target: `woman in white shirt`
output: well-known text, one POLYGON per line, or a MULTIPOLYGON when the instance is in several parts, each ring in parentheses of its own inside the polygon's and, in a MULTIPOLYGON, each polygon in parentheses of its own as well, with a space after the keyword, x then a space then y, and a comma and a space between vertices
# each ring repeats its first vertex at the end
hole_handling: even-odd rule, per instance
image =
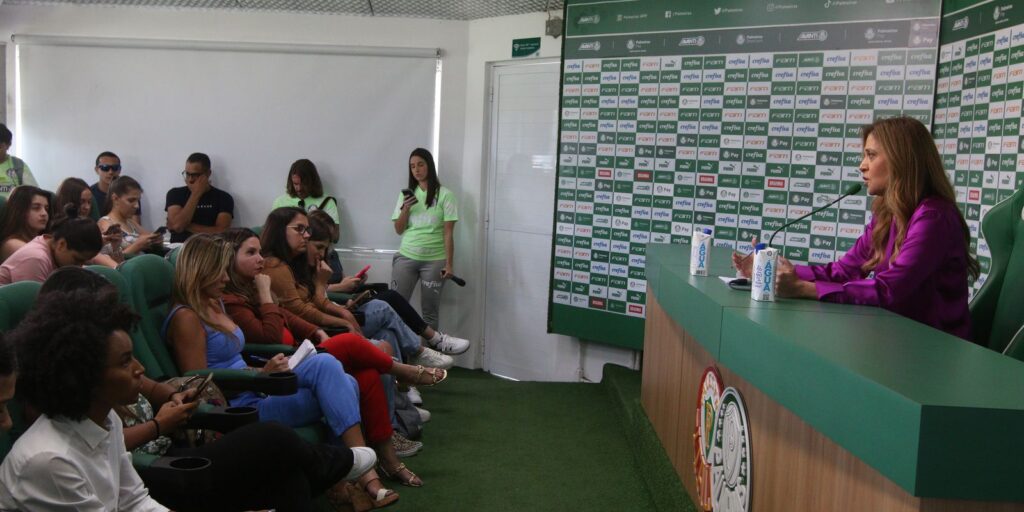
POLYGON ((113 409, 118 406, 134 403, 141 389, 143 366, 132 356, 132 343, 128 333, 137 318, 125 305, 83 292, 56 293, 40 298, 35 307, 8 336, 19 348, 19 393, 43 413, 17 442, 0 467, 0 510, 163 511, 168 509, 150 497, 126 450, 121 421, 113 409))

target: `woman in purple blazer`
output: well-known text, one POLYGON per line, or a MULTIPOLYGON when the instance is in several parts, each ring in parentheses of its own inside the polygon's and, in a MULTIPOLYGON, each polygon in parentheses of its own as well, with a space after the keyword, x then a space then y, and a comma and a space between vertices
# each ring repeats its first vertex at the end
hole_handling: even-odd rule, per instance
MULTIPOLYGON (((859 166, 868 194, 874 196, 871 221, 855 244, 839 261, 825 265, 794 265, 784 258, 780 259, 777 275, 777 295, 782 297, 809 298, 832 302, 879 306, 962 338, 969 339, 968 275, 978 278, 979 264, 969 252, 969 229, 955 202, 954 191, 943 169, 941 157, 927 128, 914 118, 900 117, 875 121, 862 129, 864 159, 859 166)), ((750 275, 752 258, 733 254, 734 263, 746 276, 750 275)))

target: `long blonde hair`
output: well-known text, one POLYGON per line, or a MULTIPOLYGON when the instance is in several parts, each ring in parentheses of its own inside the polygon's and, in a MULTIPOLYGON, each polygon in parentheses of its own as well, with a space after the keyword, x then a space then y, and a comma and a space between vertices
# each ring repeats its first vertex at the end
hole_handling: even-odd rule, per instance
POLYGON ((219 237, 208 234, 197 234, 188 239, 182 247, 176 262, 172 296, 175 303, 187 306, 195 312, 203 323, 218 331, 228 334, 232 333, 231 329, 212 320, 207 312, 208 298, 203 296, 202 290, 217 283, 232 261, 233 251, 229 243, 219 237))
MULTIPOLYGON (((906 236, 909 221, 915 209, 925 198, 934 197, 955 205, 955 192, 943 168, 943 163, 930 133, 920 121, 909 117, 897 117, 877 120, 861 129, 862 143, 866 145, 868 136, 873 136, 885 154, 889 169, 888 183, 884 193, 875 199, 872 206, 874 225, 871 238, 872 256, 861 268, 865 273, 875 269, 883 261, 891 227, 894 221, 898 231, 890 262, 899 254, 906 236)), ((979 262, 969 253, 970 232, 962 215, 958 215, 965 243, 965 255, 970 275, 975 278, 979 275, 979 262)))

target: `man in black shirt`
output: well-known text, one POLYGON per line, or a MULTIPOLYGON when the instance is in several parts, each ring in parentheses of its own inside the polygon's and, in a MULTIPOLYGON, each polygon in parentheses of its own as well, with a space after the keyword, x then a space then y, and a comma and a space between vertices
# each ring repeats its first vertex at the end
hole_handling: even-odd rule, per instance
POLYGON ((185 169, 182 173, 186 186, 174 188, 168 191, 166 197, 167 227, 172 234, 171 242, 183 242, 194 233, 220 233, 229 228, 233 217, 233 197, 228 193, 210 185, 211 165, 209 157, 202 153, 194 153, 187 158, 185 169))

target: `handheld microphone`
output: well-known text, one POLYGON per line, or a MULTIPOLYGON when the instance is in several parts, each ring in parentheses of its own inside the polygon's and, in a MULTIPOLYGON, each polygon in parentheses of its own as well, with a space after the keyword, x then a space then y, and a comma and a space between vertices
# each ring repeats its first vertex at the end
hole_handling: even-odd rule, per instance
POLYGON ((457 286, 463 287, 466 285, 466 281, 463 279, 453 274, 449 274, 449 279, 454 282, 457 286))
POLYGON ((767 245, 770 247, 776 235, 790 226, 819 212, 830 207, 848 196, 858 193, 862 188, 862 183, 856 183, 851 185, 836 199, 827 204, 808 213, 798 218, 787 223, 772 233, 767 245))

